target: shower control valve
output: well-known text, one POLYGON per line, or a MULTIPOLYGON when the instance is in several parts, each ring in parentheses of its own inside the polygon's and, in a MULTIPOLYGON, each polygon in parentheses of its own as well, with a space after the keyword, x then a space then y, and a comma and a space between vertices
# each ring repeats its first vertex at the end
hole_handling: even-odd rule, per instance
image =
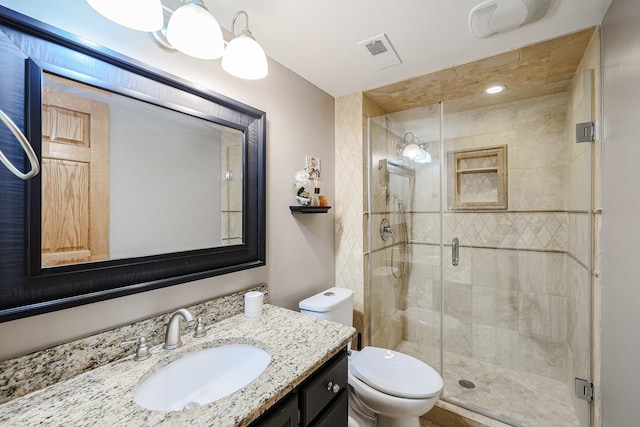
POLYGON ((380 230, 381 240, 386 241, 390 236, 393 237, 393 230, 387 218, 383 218, 380 225, 380 230))

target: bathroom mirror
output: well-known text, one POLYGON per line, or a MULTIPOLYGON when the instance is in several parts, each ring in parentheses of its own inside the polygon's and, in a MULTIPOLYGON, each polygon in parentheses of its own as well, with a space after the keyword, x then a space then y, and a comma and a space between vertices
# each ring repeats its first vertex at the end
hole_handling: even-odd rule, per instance
POLYGON ((154 255, 215 247, 242 243, 242 165, 243 133, 239 130, 45 72, 42 79, 41 200, 41 266, 46 267, 154 255))
MULTIPOLYGON (((119 55, 0 6, 0 54, 4 60, 0 75, 0 106, 27 134, 42 165, 41 173, 26 183, 9 177, 4 170, 0 171, 0 192, 4 195, 0 214, 0 322, 30 315, 265 265, 265 113, 119 55)), ((25 157, 12 145, 3 143, 3 152, 18 165, 25 157)), ((7 140, 6 129, 0 129, 0 141, 7 140)))

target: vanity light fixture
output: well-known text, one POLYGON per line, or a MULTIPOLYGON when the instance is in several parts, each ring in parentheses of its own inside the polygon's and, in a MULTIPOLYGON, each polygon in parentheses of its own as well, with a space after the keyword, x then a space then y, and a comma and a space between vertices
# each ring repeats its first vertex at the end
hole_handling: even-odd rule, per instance
POLYGON ((495 85, 486 89, 485 92, 488 94, 496 94, 502 92, 505 88, 505 86, 501 85, 495 85))
POLYGON ((431 163, 432 159, 431 155, 427 150, 429 146, 428 144, 423 142, 416 138, 412 132, 406 132, 401 143, 397 147, 397 153, 403 157, 414 161, 417 163, 431 163), (406 138, 410 136, 410 141, 406 138))
POLYGON ((159 30, 163 27, 164 21, 161 0, 87 0, 88 4, 99 13, 110 20, 128 28, 141 31, 151 32, 159 30))
POLYGON ((265 78, 268 73, 268 65, 266 56, 264 51, 254 38, 249 28, 248 15, 244 10, 240 10, 235 14, 232 24, 232 39, 228 44, 225 50, 221 65, 226 72, 239 78, 255 80, 265 78), (240 15, 244 15, 245 19, 245 28, 236 36, 235 29, 236 21, 240 15))
POLYGON ((187 55, 202 59, 216 59, 222 57, 224 50, 224 40, 220 26, 217 21, 205 6, 202 0, 188 0, 187 3, 177 9, 171 16, 168 23, 166 32, 167 40, 174 48, 187 55))
POLYGON ((160 0, 86 0, 92 7, 105 17, 119 24, 138 30, 149 32, 152 39, 160 48, 169 52, 179 51, 190 56, 202 59, 216 59, 222 57, 222 68, 228 73, 236 77, 253 80, 262 79, 268 75, 268 65, 265 52, 255 39, 249 29, 248 13, 240 9, 235 15, 232 24, 232 38, 225 49, 225 43, 220 25, 204 4, 203 0, 184 0, 184 4, 174 10, 162 4, 160 0), (137 25, 133 15, 153 16, 154 25, 137 25), (245 27, 236 36, 235 25, 240 15, 245 16, 245 27), (164 26, 165 13, 169 22, 164 26))

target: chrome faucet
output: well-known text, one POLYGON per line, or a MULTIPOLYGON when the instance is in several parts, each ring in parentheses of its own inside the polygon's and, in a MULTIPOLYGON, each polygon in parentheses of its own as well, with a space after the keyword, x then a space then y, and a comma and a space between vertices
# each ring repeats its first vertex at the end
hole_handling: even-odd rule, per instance
POLYGON ((172 350, 177 348, 182 345, 180 334, 180 319, 181 317, 186 321, 188 325, 194 325, 195 320, 192 314, 186 309, 182 308, 172 313, 167 327, 163 349, 172 350))

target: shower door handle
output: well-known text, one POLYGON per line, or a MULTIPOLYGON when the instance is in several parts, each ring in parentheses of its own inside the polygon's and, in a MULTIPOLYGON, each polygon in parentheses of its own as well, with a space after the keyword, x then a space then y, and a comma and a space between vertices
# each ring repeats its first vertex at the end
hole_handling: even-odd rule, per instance
POLYGON ((457 237, 452 239, 452 262, 453 266, 458 266, 459 262, 459 240, 457 237))

